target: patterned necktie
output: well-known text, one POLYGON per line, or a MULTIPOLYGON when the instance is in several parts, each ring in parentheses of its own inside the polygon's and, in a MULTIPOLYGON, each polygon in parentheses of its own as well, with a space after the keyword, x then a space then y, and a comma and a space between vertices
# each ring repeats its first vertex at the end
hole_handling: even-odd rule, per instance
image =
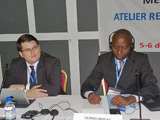
POLYGON ((120 60, 119 63, 120 67, 118 71, 118 75, 119 75, 123 65, 124 61, 122 60, 120 60))
POLYGON ((30 66, 31 70, 31 72, 32 80, 30 76, 30 83, 35 83, 34 75, 35 76, 34 66, 30 66))

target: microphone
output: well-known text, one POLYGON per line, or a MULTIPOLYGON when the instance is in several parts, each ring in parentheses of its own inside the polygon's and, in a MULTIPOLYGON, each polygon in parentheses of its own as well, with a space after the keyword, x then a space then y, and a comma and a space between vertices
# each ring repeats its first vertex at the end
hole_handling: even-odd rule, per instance
POLYGON ((136 70, 135 75, 136 79, 137 89, 138 95, 139 93, 140 86, 139 83, 139 73, 137 69, 136 70))
POLYGON ((136 79, 137 91, 138 98, 139 108, 139 119, 129 119, 132 120, 151 120, 149 119, 142 119, 142 114, 141 110, 142 112, 141 107, 140 96, 139 92, 140 88, 139 77, 140 73, 139 75, 138 69, 136 69, 135 74, 136 79))
POLYGON ((3 87, 3 86, 8 75, 9 70, 8 67, 8 62, 5 67, 4 72, 3 80, 1 86, 2 89, 3 87))
POLYGON ((136 70, 135 75, 136 79, 137 87, 138 101, 139 105, 139 114, 140 120, 142 120, 141 106, 140 99, 139 88, 140 90, 139 79, 139 73, 137 69, 136 70))

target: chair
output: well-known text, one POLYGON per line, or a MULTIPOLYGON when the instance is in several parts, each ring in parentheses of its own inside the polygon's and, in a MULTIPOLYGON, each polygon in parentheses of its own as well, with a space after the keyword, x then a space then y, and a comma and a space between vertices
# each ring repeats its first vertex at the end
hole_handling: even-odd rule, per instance
POLYGON ((67 83, 67 75, 65 71, 63 70, 61 70, 62 74, 62 87, 64 92, 66 93, 67 83))
POLYGON ((101 82, 103 90, 103 95, 106 96, 107 86, 107 84, 105 80, 104 81, 104 77, 101 82))

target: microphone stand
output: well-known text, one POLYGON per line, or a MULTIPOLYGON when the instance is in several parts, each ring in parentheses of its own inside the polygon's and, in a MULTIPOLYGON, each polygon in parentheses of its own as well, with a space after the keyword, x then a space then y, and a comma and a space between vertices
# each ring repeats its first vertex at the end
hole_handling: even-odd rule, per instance
POLYGON ((151 120, 149 119, 142 119, 142 114, 141 110, 142 112, 141 107, 140 96, 139 91, 140 87, 139 82, 139 73, 137 71, 139 70, 136 70, 135 77, 136 77, 137 89, 138 98, 139 108, 139 119, 129 119, 132 120, 151 120))

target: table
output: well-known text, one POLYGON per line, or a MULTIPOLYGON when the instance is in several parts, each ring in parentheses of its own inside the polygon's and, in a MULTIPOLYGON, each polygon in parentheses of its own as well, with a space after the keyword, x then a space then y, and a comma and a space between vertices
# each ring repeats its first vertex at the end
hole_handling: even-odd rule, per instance
MULTIPOLYGON (((68 108, 68 101, 69 103, 71 108, 74 109, 80 113, 92 113, 109 114, 108 104, 107 97, 105 96, 101 96, 102 98, 102 100, 100 104, 94 105, 90 104, 87 99, 83 99, 80 95, 58 95, 60 96, 52 97, 40 98, 35 101, 27 108, 16 108, 16 114, 17 120, 26 120, 21 118, 20 118, 22 114, 28 111, 29 110, 36 110, 40 111, 42 109, 40 105, 41 104, 43 105, 43 109, 47 108, 47 109, 51 107, 51 106, 59 103, 59 108, 58 106, 53 107, 53 109, 57 109, 59 112, 59 114, 53 119, 56 120, 72 120, 73 118, 74 112, 70 110, 66 110, 64 111, 61 109, 63 109, 68 108)), ((149 111, 146 107, 142 105, 142 118, 148 118, 151 120, 159 120, 160 112, 160 111, 153 112, 149 111)), ((139 118, 139 110, 135 110, 134 114, 128 115, 123 112, 121 112, 123 119, 124 120, 128 120, 131 118, 139 118)), ((52 118, 52 116, 48 114, 49 115, 44 115, 36 117, 34 117, 34 120, 51 120, 52 118)), ((6 116, 4 114, 4 109, 2 108, 0 108, 0 117, 6 116)))

